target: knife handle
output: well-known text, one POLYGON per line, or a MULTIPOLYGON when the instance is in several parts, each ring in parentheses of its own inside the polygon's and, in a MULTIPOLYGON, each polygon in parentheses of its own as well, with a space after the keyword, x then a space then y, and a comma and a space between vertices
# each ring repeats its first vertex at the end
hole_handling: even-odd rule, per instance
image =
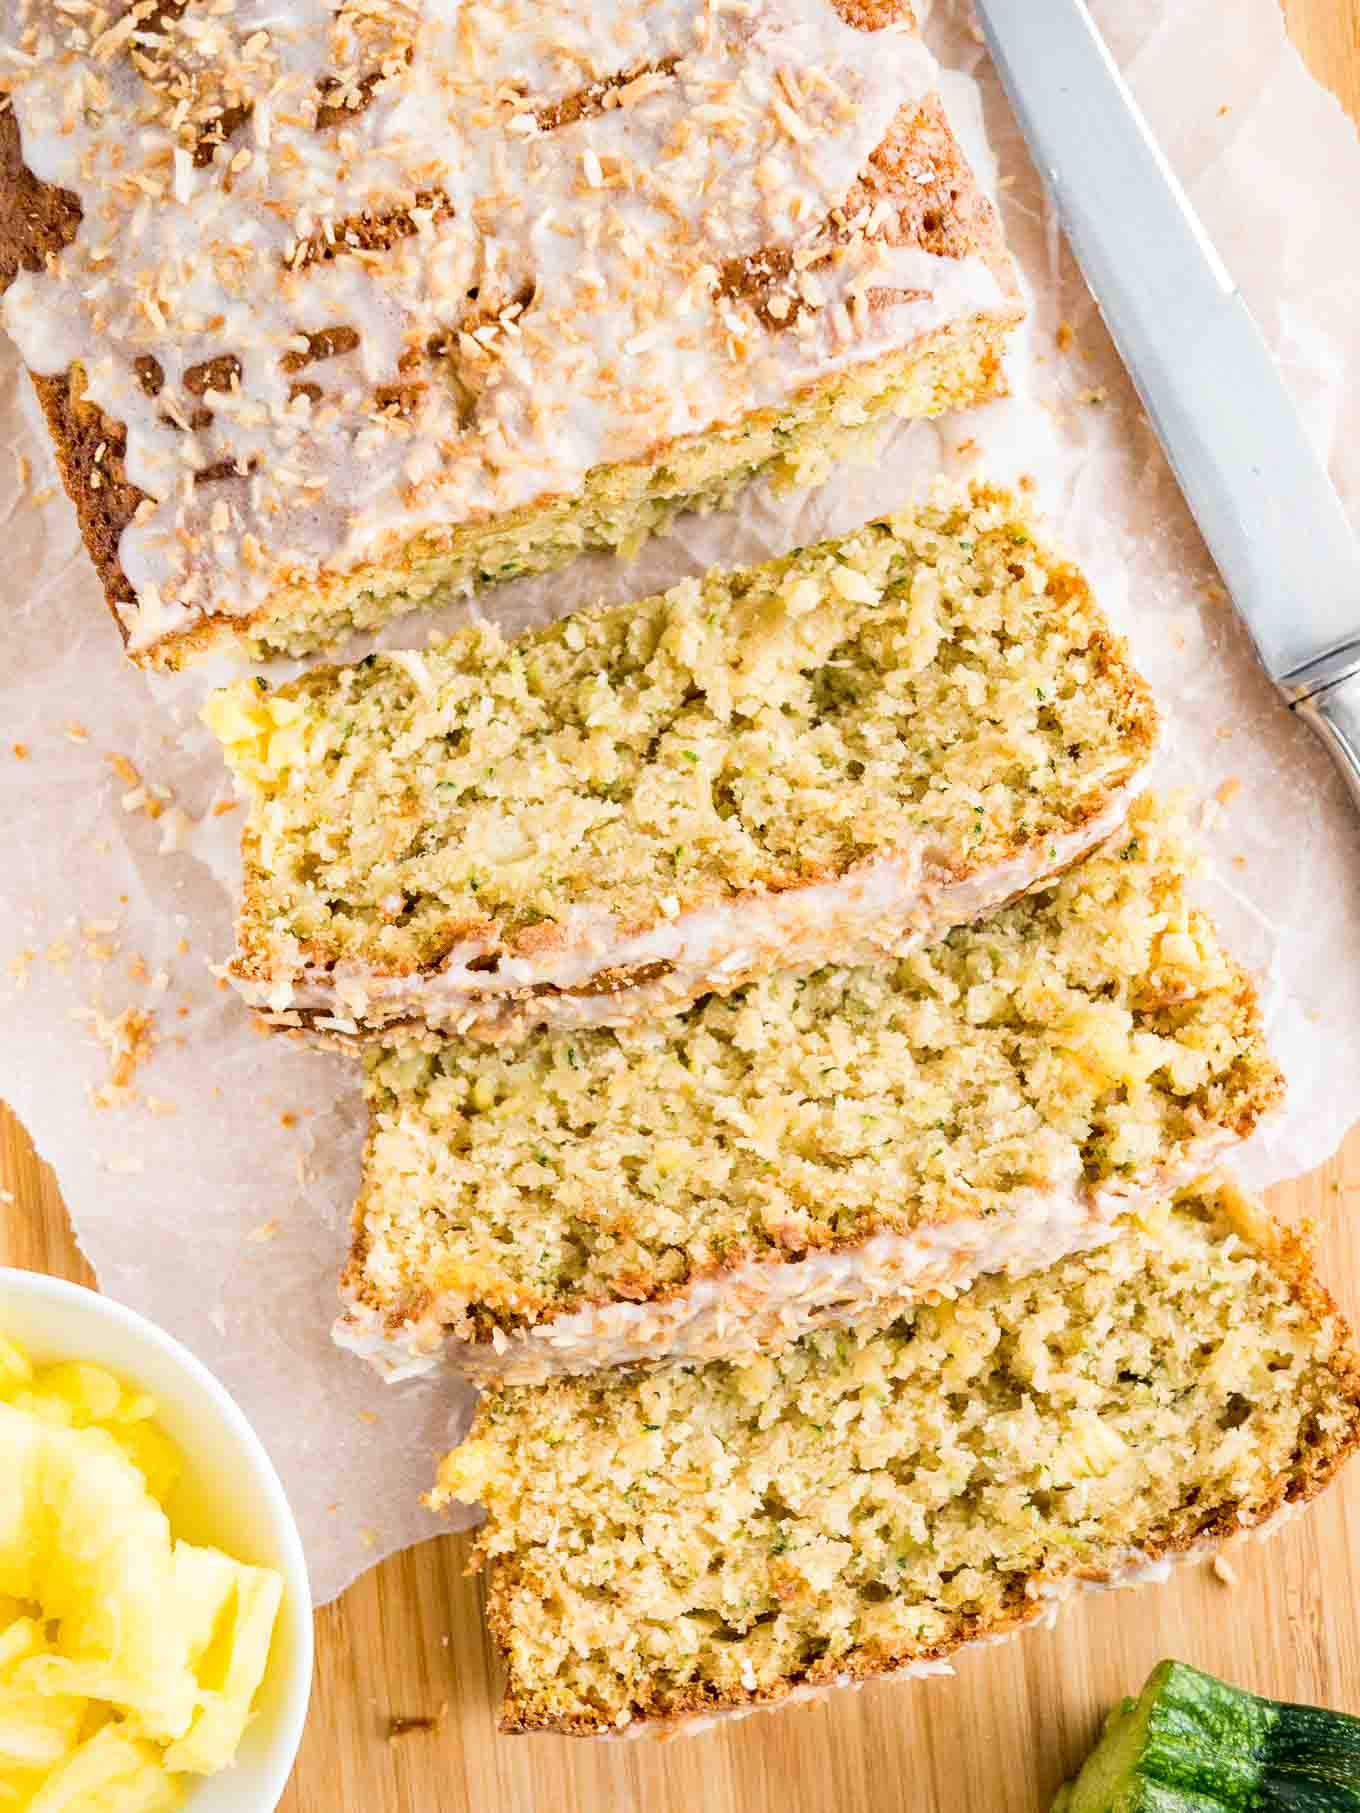
POLYGON ((1360 669, 1331 685, 1296 700, 1292 707, 1324 742, 1346 781, 1356 803, 1360 805, 1360 669))

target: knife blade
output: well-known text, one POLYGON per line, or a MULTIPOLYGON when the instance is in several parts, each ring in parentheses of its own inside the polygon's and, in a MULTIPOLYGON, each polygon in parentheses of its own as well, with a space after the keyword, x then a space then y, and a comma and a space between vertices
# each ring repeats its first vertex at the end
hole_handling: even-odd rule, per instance
POLYGON ((1251 313, 1145 121, 1082 0, 974 0, 991 55, 1063 229, 1262 664, 1285 698, 1323 737, 1360 805, 1360 544, 1251 313))

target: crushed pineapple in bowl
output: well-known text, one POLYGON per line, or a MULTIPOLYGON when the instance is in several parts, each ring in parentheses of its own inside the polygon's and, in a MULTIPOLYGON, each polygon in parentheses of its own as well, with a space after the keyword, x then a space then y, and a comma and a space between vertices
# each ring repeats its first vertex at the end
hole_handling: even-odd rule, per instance
POLYGON ((145 1319, 89 1290, 38 1274, 0 1268, 0 1813, 272 1813, 286 1783, 305 1717, 313 1661, 310 1597, 299 1535, 269 1458, 229 1395, 189 1352, 145 1319))

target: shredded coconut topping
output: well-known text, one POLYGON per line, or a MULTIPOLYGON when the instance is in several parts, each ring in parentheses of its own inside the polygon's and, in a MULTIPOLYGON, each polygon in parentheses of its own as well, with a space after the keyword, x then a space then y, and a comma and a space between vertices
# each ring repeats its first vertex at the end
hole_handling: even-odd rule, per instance
POLYGON ((126 475, 148 498, 120 539, 120 563, 137 598, 124 615, 134 653, 212 613, 247 616, 280 587, 353 566, 426 529, 505 512, 549 494, 572 492, 599 462, 644 458, 660 445, 787 397, 791 389, 1000 299, 986 262, 889 244, 877 207, 848 218, 842 204, 899 110, 929 94, 935 67, 907 17, 870 32, 847 23, 828 0, 593 0, 568 8, 538 0, 357 0, 334 9, 313 0, 138 0, 129 8, 20 0, 4 69, 30 170, 79 199, 78 235, 41 273, 20 273, 4 301, 4 319, 31 368, 45 375, 83 366, 89 399, 127 427, 126 475), (753 286, 732 281, 747 261, 761 266, 753 286))

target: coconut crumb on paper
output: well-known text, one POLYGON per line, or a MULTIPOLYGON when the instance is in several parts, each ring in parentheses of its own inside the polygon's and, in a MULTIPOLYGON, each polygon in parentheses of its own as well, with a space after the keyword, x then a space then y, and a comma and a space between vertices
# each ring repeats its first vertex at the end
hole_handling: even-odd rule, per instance
POLYGON ((132 1083, 140 1067, 150 1058, 155 1042, 155 1019, 152 1013, 129 1007, 112 1019, 107 1019, 92 1007, 88 1012, 88 1021, 96 1039, 110 1051, 111 1067, 107 1083, 95 1092, 96 1106, 106 1107, 128 1103, 132 1083))

